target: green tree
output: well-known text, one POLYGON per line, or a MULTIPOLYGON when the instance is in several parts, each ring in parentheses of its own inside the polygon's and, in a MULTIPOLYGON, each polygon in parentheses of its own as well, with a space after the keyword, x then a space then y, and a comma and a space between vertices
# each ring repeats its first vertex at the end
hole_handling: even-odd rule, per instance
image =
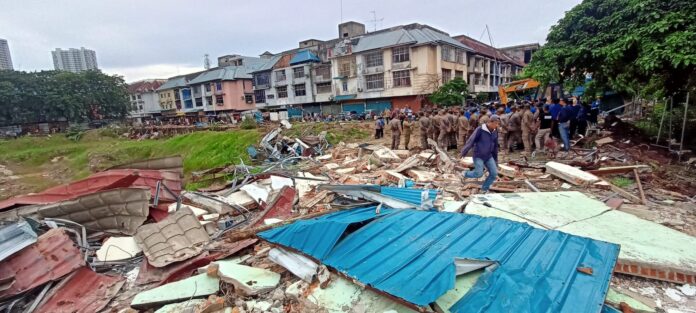
POLYGON ((558 82, 576 86, 584 83, 586 74, 591 74, 593 79, 588 92, 612 89, 622 93, 664 95, 696 86, 696 0, 616 0, 612 1, 598 0, 585 0, 566 13, 562 19, 550 29, 546 44, 534 54, 531 62, 525 70, 525 76, 535 78, 543 83, 558 82))
POLYGON ((466 82, 461 78, 457 77, 439 87, 436 91, 431 94, 428 98, 431 102, 445 106, 454 106, 463 104, 464 99, 468 96, 468 86, 466 82))

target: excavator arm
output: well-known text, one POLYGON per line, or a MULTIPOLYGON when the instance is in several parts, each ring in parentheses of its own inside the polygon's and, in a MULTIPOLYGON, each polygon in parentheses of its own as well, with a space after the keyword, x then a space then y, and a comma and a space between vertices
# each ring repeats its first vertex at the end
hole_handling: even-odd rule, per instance
POLYGON ((509 99, 507 95, 511 92, 523 91, 524 90, 538 88, 541 83, 533 79, 523 79, 521 80, 515 81, 505 84, 499 85, 498 90, 499 96, 501 103, 507 103, 509 99))

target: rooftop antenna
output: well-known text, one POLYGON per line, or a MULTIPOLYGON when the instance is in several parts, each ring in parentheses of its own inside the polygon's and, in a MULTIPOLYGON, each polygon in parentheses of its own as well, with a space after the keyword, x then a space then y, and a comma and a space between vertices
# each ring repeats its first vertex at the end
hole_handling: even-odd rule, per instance
POLYGON ((340 20, 342 24, 343 22, 343 0, 340 0, 340 20))
POLYGON ((206 54, 204 56, 204 68, 207 70, 211 69, 210 68, 210 63, 209 56, 210 55, 206 54))
POLYGON ((377 31, 377 27, 378 23, 382 22, 384 18, 377 18, 377 15, 375 10, 371 11, 370 11, 373 15, 373 20, 369 21, 372 22, 374 25, 374 31, 377 31))

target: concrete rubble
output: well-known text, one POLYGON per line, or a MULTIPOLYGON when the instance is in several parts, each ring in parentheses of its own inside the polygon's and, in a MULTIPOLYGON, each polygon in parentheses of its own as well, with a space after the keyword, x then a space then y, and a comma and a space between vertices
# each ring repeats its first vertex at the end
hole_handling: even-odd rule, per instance
MULTIPOLYGON (((478 304, 472 295, 485 291, 489 279, 502 271, 505 261, 439 255, 448 249, 428 242, 415 235, 407 245, 390 238, 385 247, 394 250, 390 257, 375 263, 377 268, 355 272, 333 259, 322 259, 332 251, 351 250, 340 257, 346 260, 381 238, 355 239, 371 227, 387 238, 407 230, 387 226, 387 217, 402 212, 416 212, 428 220, 409 230, 427 229, 446 238, 457 229, 442 232, 437 223, 463 216, 481 223, 515 225, 528 233, 542 233, 568 240, 561 256, 579 251, 568 238, 621 246, 614 258, 602 254, 592 255, 609 268, 607 276, 600 276, 600 265, 581 264, 567 272, 578 276, 572 283, 561 278, 532 287, 540 294, 552 294, 551 285, 595 281, 591 294, 606 306, 626 312, 668 312, 696 306, 696 228, 696 212, 690 185, 667 181, 658 166, 660 157, 624 145, 619 135, 605 132, 594 139, 582 139, 596 147, 593 151, 577 149, 574 157, 563 159, 531 159, 504 154, 499 161, 499 176, 488 194, 479 194, 482 179, 464 179, 459 173, 473 167, 473 159, 442 149, 432 142, 428 149, 390 150, 380 142, 327 144, 325 131, 315 136, 287 137, 288 125, 270 131, 253 150, 255 163, 228 166, 192 173, 194 180, 212 182, 209 187, 183 191, 183 159, 177 156, 122 164, 92 176, 103 181, 97 185, 69 184, 41 193, 7 199, 0 208, 0 256, 0 309, 73 308, 79 288, 80 276, 98 282, 99 288, 84 292, 95 301, 86 307, 112 312, 354 312, 463 312, 461 303, 478 304), (444 292, 423 305, 395 295, 390 288, 405 289, 449 274, 444 292), (409 269, 409 262, 444 263, 451 265, 445 274, 412 271, 415 281, 394 287, 384 283, 393 272, 380 272, 380 268, 409 269), (306 238, 289 247, 258 234, 270 231, 289 232, 284 235, 306 238), (428 255, 405 260, 399 257, 420 243, 428 255), (37 276, 19 266, 26 261, 42 275, 37 276), (631 178, 633 185, 617 184, 616 177, 631 178), (306 251, 321 251, 321 258, 306 251)), ((565 300, 583 313, 590 297, 571 287, 565 300)), ((481 305, 481 311, 514 308, 525 300, 512 298, 481 305)), ((529 260, 541 264, 561 259, 529 249, 529 260)), ((355 261, 354 267, 376 261, 376 253, 355 261)), ((539 275, 561 266, 547 265, 539 275)), ((533 282, 515 281, 519 289, 533 282)))

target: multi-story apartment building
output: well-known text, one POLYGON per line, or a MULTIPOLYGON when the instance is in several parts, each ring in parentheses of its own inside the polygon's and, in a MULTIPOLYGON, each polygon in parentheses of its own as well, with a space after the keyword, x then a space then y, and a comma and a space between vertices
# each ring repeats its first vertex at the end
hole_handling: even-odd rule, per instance
POLYGON ((332 65, 334 101, 341 103, 343 112, 371 110, 380 112, 387 108, 409 108, 418 112, 427 102, 426 95, 430 94, 443 84, 456 77, 466 79, 467 75, 466 52, 472 49, 452 38, 448 34, 427 25, 417 24, 411 24, 389 28, 371 33, 345 37, 328 50, 332 65))
POLYGON ((7 40, 3 39, 0 39, 0 70, 13 70, 13 66, 10 52, 9 47, 7 40))
MULTIPOLYGON (((197 72, 189 74, 176 76, 170 78, 157 89, 158 98, 162 116, 167 117, 184 116, 188 112, 183 108, 194 108, 191 89, 188 85, 188 82, 199 75, 204 72, 197 72)), ((196 111, 190 110, 189 115, 198 116, 198 112, 196 111)))
POLYGON ((533 55, 536 51, 540 49, 541 46, 537 43, 531 43, 529 44, 524 44, 520 45, 501 48, 499 49, 519 62, 525 65, 530 63, 533 55))
POLYGON ((185 103, 184 107, 184 111, 203 111, 208 116, 216 116, 222 114, 228 114, 251 110, 255 109, 253 95, 252 74, 264 61, 260 58, 235 55, 235 57, 230 57, 228 61, 235 65, 213 68, 203 72, 188 82, 193 99, 193 103, 185 103))
POLYGON ((98 70, 97 60, 95 51, 82 47, 79 49, 71 48, 67 50, 63 50, 59 48, 52 52, 51 51, 55 70, 61 70, 73 72, 79 72, 89 70, 98 70))
POLYGON ((166 80, 160 79, 150 79, 146 80, 143 80, 129 84, 128 89, 131 106, 130 116, 139 122, 159 116, 162 109, 160 105, 157 89, 166 82, 166 80))
POLYGON ((467 52, 468 64, 468 80, 469 90, 473 93, 488 93, 493 99, 497 97, 497 93, 498 85, 512 81, 514 76, 519 74, 524 64, 507 55, 500 50, 464 35, 453 37, 473 50, 467 52))
POLYGON ((300 48, 295 49, 271 56, 262 56, 265 62, 253 75, 254 79, 254 91, 256 108, 269 111, 286 110, 293 116, 320 112, 321 104, 328 105, 331 95, 331 67, 326 52, 328 46, 327 42, 313 39, 303 41, 299 43, 300 48))

